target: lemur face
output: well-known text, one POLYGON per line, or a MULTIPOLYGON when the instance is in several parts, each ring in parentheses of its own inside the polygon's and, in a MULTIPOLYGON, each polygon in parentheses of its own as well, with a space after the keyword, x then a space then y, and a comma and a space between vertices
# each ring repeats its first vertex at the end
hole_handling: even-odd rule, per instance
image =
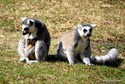
POLYGON ((77 29, 78 31, 80 36, 83 37, 90 37, 93 29, 94 28, 97 26, 94 24, 81 24, 83 25, 79 24, 77 25, 77 29))
POLYGON ((29 18, 23 17, 21 19, 22 23, 22 27, 23 35, 25 35, 29 33, 34 31, 35 29, 35 24, 34 20, 29 18))

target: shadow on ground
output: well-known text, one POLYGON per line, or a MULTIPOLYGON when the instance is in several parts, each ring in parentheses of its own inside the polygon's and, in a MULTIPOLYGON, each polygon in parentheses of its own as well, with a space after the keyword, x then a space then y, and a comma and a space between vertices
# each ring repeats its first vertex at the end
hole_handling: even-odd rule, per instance
MULTIPOLYGON (((104 64, 106 66, 112 67, 116 68, 114 67, 119 67, 122 63, 122 62, 125 60, 120 58, 116 60, 118 61, 116 62, 109 62, 111 63, 107 62, 104 64)), ((48 55, 47 59, 45 60, 48 62, 58 62, 56 61, 61 62, 67 62, 63 60, 55 55, 48 55)), ((94 64, 97 65, 103 66, 102 64, 94 64)))

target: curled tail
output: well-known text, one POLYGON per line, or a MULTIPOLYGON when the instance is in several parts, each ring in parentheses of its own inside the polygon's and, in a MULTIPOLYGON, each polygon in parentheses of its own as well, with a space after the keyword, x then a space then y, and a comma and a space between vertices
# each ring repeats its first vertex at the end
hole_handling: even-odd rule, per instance
POLYGON ((112 48, 106 55, 100 56, 91 56, 91 62, 94 64, 101 64, 112 63, 116 63, 117 61, 118 54, 118 50, 116 48, 112 48))

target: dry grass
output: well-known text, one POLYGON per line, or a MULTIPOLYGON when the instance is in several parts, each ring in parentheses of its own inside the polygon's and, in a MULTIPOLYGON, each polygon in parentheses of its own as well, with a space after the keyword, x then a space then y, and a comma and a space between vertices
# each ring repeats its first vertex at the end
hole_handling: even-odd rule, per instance
POLYGON ((10 84, 11 83, 15 82, 20 83, 27 83, 23 81, 26 79, 27 82, 31 81, 32 84, 33 82, 40 83, 51 83, 51 81, 55 80, 54 83, 58 83, 57 81, 64 83, 77 83, 79 79, 80 82, 78 83, 82 83, 86 81, 90 81, 90 83, 95 83, 92 81, 100 82, 95 80, 100 79, 100 80, 104 79, 107 80, 106 78, 112 79, 116 79, 120 78, 122 81, 124 77, 125 78, 122 74, 124 73, 125 64, 125 60, 123 60, 120 66, 114 69, 114 68, 107 67, 103 66, 89 67, 84 65, 80 65, 71 67, 66 63, 44 63, 31 65, 21 64, 17 62, 19 58, 17 52, 17 47, 18 41, 21 36, 21 27, 20 20, 19 18, 24 16, 37 18, 43 20, 46 24, 51 35, 52 39, 50 53, 50 55, 55 55, 56 51, 61 34, 66 31, 73 29, 77 24, 82 23, 93 23, 97 24, 97 28, 95 29, 91 38, 92 42, 93 52, 94 55, 98 55, 106 53, 110 48, 115 47, 119 49, 120 54, 120 58, 124 58, 125 56, 125 43, 124 45, 125 39, 125 15, 125 1, 123 0, 1 0, 0 3, 0 40, 1 38, 0 45, 0 56, 1 60, 0 64, 2 67, 2 71, 0 71, 0 82, 2 79, 2 82, 7 83, 8 80, 10 84), (106 71, 105 73, 100 70, 108 71, 111 69, 109 76, 106 71), (92 74, 96 75, 97 78, 94 78, 92 74), (92 80, 88 79, 88 77, 92 78, 92 80), (33 68, 35 67, 39 68, 37 69, 33 68), (43 70, 43 72, 39 71, 39 70, 43 70), (79 72, 77 73, 73 73, 77 71, 79 72), (58 69, 57 67, 59 67, 59 71, 58 69), (11 70, 12 68, 12 72, 11 74, 11 70), (44 70, 47 69, 47 71, 44 70), (38 72, 34 72, 37 71, 38 70, 38 72), (53 68, 51 69, 48 68, 53 68), (21 72, 19 71, 22 70, 21 72), (81 72, 84 71, 83 73, 81 72), (95 73, 100 73, 98 74, 95 73), (71 75, 74 74, 73 76, 71 75), (80 74, 85 74, 83 75, 80 74), (117 76, 115 77, 112 76, 117 76))

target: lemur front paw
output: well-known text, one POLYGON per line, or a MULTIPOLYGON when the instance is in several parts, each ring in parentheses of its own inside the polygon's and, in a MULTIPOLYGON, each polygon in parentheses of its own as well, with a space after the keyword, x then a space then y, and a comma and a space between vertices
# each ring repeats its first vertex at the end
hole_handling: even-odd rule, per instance
POLYGON ((20 58, 19 62, 26 62, 26 59, 24 58, 20 58))

